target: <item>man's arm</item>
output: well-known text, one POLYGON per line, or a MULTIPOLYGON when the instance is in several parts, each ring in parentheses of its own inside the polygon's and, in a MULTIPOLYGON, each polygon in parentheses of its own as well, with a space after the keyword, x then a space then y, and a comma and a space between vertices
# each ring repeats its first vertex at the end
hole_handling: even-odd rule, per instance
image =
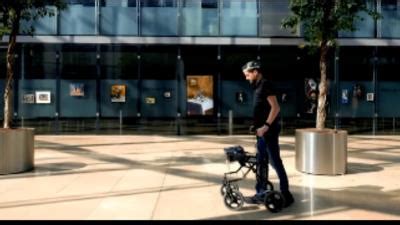
POLYGON ((271 96, 269 96, 268 95, 267 100, 271 107, 271 110, 269 114, 266 122, 270 124, 272 124, 274 122, 280 111, 280 107, 279 104, 275 95, 271 96))
MULTIPOLYGON (((280 107, 276 97, 277 96, 273 95, 267 97, 267 100, 271 107, 271 110, 268 116, 266 123, 271 124, 275 121, 276 118, 280 111, 280 107)), ((257 134, 258 136, 262 136, 268 131, 269 127, 266 125, 265 125, 258 129, 257 130, 257 134)))

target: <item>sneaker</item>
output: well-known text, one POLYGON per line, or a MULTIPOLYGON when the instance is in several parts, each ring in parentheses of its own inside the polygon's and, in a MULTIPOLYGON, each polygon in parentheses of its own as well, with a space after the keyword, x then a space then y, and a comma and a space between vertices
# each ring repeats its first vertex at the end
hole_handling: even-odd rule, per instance
POLYGON ((290 205, 294 203, 294 199, 292 195, 289 191, 285 192, 282 192, 282 194, 285 200, 284 208, 286 208, 290 206, 290 205))
POLYGON ((263 204, 264 202, 264 195, 262 194, 255 194, 254 196, 248 197, 244 197, 244 202, 248 204, 263 204))

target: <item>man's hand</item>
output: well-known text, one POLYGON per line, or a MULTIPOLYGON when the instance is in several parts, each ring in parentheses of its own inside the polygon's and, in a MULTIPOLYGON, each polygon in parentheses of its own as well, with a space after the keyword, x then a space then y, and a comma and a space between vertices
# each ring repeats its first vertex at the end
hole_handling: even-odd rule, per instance
POLYGON ((254 124, 253 126, 252 124, 249 128, 249 134, 253 134, 253 136, 256 132, 254 124))
POLYGON ((261 137, 265 135, 264 134, 269 130, 269 127, 265 125, 261 126, 263 127, 258 128, 256 132, 257 132, 257 136, 261 137))

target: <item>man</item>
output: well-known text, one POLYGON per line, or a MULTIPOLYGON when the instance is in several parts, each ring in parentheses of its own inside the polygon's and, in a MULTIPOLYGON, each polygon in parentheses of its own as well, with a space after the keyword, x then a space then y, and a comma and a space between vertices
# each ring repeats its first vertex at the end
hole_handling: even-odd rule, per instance
POLYGON ((270 161, 278 176, 280 181, 280 190, 285 199, 285 207, 287 207, 293 203, 294 199, 289 190, 289 185, 287 175, 280 156, 279 137, 280 130, 279 117, 280 107, 276 97, 277 94, 269 81, 264 78, 260 70, 260 63, 256 61, 250 61, 243 66, 242 70, 246 78, 250 83, 254 90, 254 101, 253 106, 254 124, 254 128, 256 132, 257 142, 257 150, 256 193, 253 197, 244 199, 250 203, 264 203, 264 193, 267 188, 268 172, 268 161, 270 161))

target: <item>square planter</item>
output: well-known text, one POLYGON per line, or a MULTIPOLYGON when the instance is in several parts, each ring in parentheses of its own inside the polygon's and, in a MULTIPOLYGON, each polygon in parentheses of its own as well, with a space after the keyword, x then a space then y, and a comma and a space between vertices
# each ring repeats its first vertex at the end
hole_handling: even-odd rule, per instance
POLYGON ((23 172, 25 171, 32 170, 34 166, 34 128, 18 128, 16 129, 0 129, 0 175, 23 172))

